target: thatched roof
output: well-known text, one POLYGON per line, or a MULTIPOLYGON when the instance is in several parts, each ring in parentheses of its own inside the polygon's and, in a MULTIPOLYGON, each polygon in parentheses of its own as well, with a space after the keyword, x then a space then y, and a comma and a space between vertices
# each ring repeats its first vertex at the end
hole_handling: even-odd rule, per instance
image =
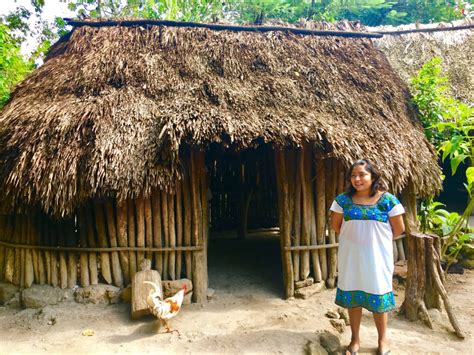
POLYGON ((152 187, 173 188, 173 181, 180 175, 179 148, 184 144, 194 146, 218 141, 242 150, 258 142, 270 142, 276 146, 297 145, 306 140, 322 146, 348 164, 361 157, 373 159, 397 191, 411 179, 422 194, 432 194, 441 187, 435 151, 427 141, 410 105, 409 93, 382 53, 375 49, 370 39, 304 36, 282 32, 250 33, 152 26, 146 28, 117 26, 96 28, 85 26, 76 29, 53 47, 45 63, 16 88, 10 101, 0 115, 0 192, 10 206, 17 202, 40 205, 47 212, 61 215, 70 213, 79 204, 92 197, 112 195, 122 198, 149 193, 152 187))
MULTIPOLYGON (((470 29, 442 32, 412 33, 399 36, 385 36, 374 41, 376 47, 384 52, 397 73, 407 82, 427 61, 436 56, 443 58, 444 75, 448 76, 448 84, 452 95, 467 103, 474 103, 474 61, 474 29, 470 29)), ((457 27, 474 24, 474 19, 467 18, 450 23, 430 24, 419 24, 420 29, 457 27)), ((415 29, 415 24, 396 26, 382 26, 370 28, 371 31, 379 32, 395 30, 399 31, 415 29)))

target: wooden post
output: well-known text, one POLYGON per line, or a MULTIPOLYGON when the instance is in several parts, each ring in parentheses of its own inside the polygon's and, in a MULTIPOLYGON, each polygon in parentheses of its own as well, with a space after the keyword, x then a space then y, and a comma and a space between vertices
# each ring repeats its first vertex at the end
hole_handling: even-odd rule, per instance
MULTIPOLYGON (((182 181, 177 181, 176 202, 176 228, 177 246, 183 246, 183 225, 182 220, 183 222, 182 199, 182 181)), ((181 278, 182 266, 182 252, 178 251, 176 254, 176 278, 179 279, 181 278)))
MULTIPOLYGON (((58 246, 59 234, 60 233, 59 228, 52 220, 48 218, 47 222, 48 226, 48 240, 50 246, 58 246)), ((59 286, 58 260, 58 252, 52 250, 51 255, 51 286, 59 286)))
MULTIPOLYGON (((184 160, 183 165, 184 174, 183 179, 183 190, 184 226, 184 245, 188 246, 192 245, 191 239, 192 231, 192 213, 191 215, 192 207, 191 197, 190 182, 190 170, 189 161, 184 160)), ((188 279, 192 280, 192 254, 188 250, 185 254, 186 276, 188 279)))
MULTIPOLYGON (((141 195, 135 200, 136 214, 136 247, 145 247, 145 204, 143 195, 141 195)), ((145 257, 145 252, 137 252, 137 265, 141 265, 142 261, 145 257)))
MULTIPOLYGON (((20 288, 26 287, 25 286, 25 282, 26 258, 25 254, 26 250, 22 248, 20 248, 20 288)), ((21 226, 20 239, 19 237, 20 244, 25 244, 26 242, 28 230, 27 232, 27 224, 26 215, 22 214, 20 217, 21 222, 21 226)))
MULTIPOLYGON (((105 223, 105 218, 102 204, 97 202, 96 202, 94 206, 95 219, 96 225, 96 229, 100 247, 108 247, 106 230, 105 223)), ((112 276, 110 262, 110 257, 109 253, 105 252, 101 252, 100 257, 101 273, 104 279, 108 284, 112 284, 113 281, 112 276)))
POLYGON ((198 171, 200 172, 201 205, 202 215, 201 226, 202 230, 201 235, 201 242, 203 246, 202 257, 203 272, 204 284, 204 291, 207 297, 208 279, 207 254, 208 246, 208 242, 209 222, 208 224, 209 216, 208 206, 207 191, 207 169, 205 163, 205 154, 202 150, 199 154, 200 167, 198 171))
MULTIPOLYGON (((295 184, 294 191, 294 196, 289 194, 289 200, 294 198, 294 213, 293 218, 290 217, 290 234, 291 232, 291 218, 293 220, 294 236, 293 243, 296 247, 301 245, 301 232, 302 216, 301 199, 302 190, 300 162, 299 163, 300 155, 299 151, 291 151, 290 160, 287 165, 288 168, 293 166, 295 170, 295 180, 293 181, 288 180, 288 190, 290 193, 290 186, 295 184)), ((301 267, 300 252, 298 251, 293 251, 292 256, 294 280, 297 281, 301 280, 300 273, 301 267)), ((290 242, 291 240, 291 233, 290 235, 290 242)))
MULTIPOLYGON (((68 284, 67 275, 68 277, 67 262, 67 257, 66 252, 59 250, 59 285, 61 289, 67 288, 68 284)), ((67 235, 67 229, 64 221, 60 220, 55 222, 56 226, 57 224, 59 246, 63 247, 66 245, 67 235)))
MULTIPOLYGON (((13 283, 13 278, 15 262, 15 252, 13 248, 9 248, 7 249, 5 265, 4 278, 7 282, 13 283)), ((7 238, 14 241, 15 236, 14 229, 15 217, 11 214, 7 220, 8 230, 7 238)))
MULTIPOLYGON (((161 193, 161 210, 162 214, 163 236, 164 246, 169 247, 169 228, 168 205, 168 197, 166 191, 162 190, 161 193)), ((168 273, 168 267, 169 253, 165 251, 163 261, 163 272, 161 276, 163 280, 169 280, 168 273)))
MULTIPOLYGON (((28 244, 33 245, 38 245, 38 240, 36 232, 36 215, 31 214, 29 219, 28 232, 28 244)), ((40 266, 38 254, 38 249, 33 249, 29 251, 31 251, 32 261, 33 265, 34 283, 39 284, 40 282, 40 266)), ((1 262, 0 264, 0 270, 1 268, 1 262)))
MULTIPOLYGON (((93 247, 97 246, 94 227, 95 223, 94 223, 92 202, 87 205, 82 210, 85 217, 86 228, 87 234, 87 238, 88 246, 93 247)), ((97 256, 97 252, 92 252, 88 254, 89 261, 89 277, 91 285, 98 285, 98 277, 97 256)))
MULTIPOLYGON (((128 236, 128 243, 130 247, 136 247, 136 233, 135 212, 134 201, 131 199, 127 199, 127 221, 128 221, 127 225, 128 229, 127 228, 128 236)), ((130 279, 132 279, 137 271, 137 259, 135 251, 129 251, 130 273, 130 279)))
MULTIPOLYGON (((117 235, 116 222, 114 214, 114 206, 111 200, 107 200, 105 203, 105 212, 107 224, 108 236, 108 240, 111 247, 118 247, 117 239, 117 235)), ((123 285, 123 277, 120 263, 119 256, 117 251, 112 251, 111 254, 112 265, 112 269, 114 285, 120 287, 123 285)))
MULTIPOLYGON (((145 244, 147 248, 149 247, 153 247, 153 228, 152 213, 151 196, 144 199, 144 203, 145 225, 145 244)), ((151 251, 146 251, 146 258, 152 261, 153 259, 153 252, 151 251)))
MULTIPOLYGON (((153 241, 155 247, 162 247, 162 233, 161 210, 160 194, 159 190, 155 189, 152 194, 151 198, 152 202, 153 228, 153 241)), ((155 252, 155 267, 157 271, 161 274, 163 273, 163 252, 155 252)))
MULTIPOLYGON (((317 245, 324 245, 326 238, 326 181, 326 174, 325 165, 321 153, 316 152, 315 156, 316 174, 315 182, 316 196, 316 215, 317 237, 317 245)), ((326 252, 323 248, 318 251, 320 264, 322 270, 325 265, 328 278, 327 281, 327 285, 329 288, 333 288, 335 284, 336 266, 336 254, 332 252, 333 247, 329 252, 329 266, 326 257, 326 252)), ((315 281, 319 282, 323 279, 321 274, 317 279, 315 274, 315 281)), ((330 244, 335 243, 335 237, 333 241, 330 234, 330 244)))
POLYGON ((290 217, 289 216, 288 202, 289 198, 288 193, 288 181, 286 171, 285 152, 280 148, 277 149, 275 149, 275 164, 277 181, 279 209, 280 215, 279 221, 280 227, 280 238, 282 257, 285 297, 288 298, 294 296, 294 282, 291 256, 291 252, 285 250, 285 247, 291 247, 289 224, 290 217))
MULTIPOLYGON (((175 218, 175 202, 174 204, 175 195, 170 193, 168 196, 168 213, 169 221, 168 219, 169 235, 169 247, 176 247, 176 241, 175 218)), ((176 272, 175 260, 176 262, 176 253, 170 250, 168 260, 168 273, 171 280, 176 280, 175 270, 176 272)))
MULTIPOLYGON (((298 163, 300 171, 300 183, 302 187, 302 230, 301 237, 302 245, 310 245, 310 218, 309 209, 310 209, 308 196, 310 191, 307 191, 307 185, 305 179, 306 174, 305 171, 305 162, 307 153, 305 149, 302 147, 299 153, 298 163)), ((304 280, 309 277, 310 269, 310 256, 309 251, 301 251, 301 279, 304 280)), ((285 208, 289 208, 286 205, 285 208)))
MULTIPOLYGON (((4 281, 4 268, 6 256, 6 248, 2 245, 0 245, 0 281, 4 281)), ((2 214, 0 214, 0 241, 4 241, 6 237, 7 221, 7 216, 2 214)))
MULTIPOLYGON (((73 289, 77 284, 77 257, 76 252, 70 250, 67 254, 67 287, 73 289)), ((65 224, 66 229, 64 234, 66 239, 65 246, 73 247, 77 247, 77 240, 78 236, 75 230, 75 223, 74 219, 68 219, 65 224)))
MULTIPOLYGON (((25 288, 30 288, 34 281, 34 271, 35 273, 34 267, 32 251, 31 249, 25 249, 25 277, 24 284, 25 288)), ((32 238, 33 240, 32 231, 33 227, 32 222, 32 215, 25 215, 24 224, 25 222, 26 231, 25 240, 26 244, 32 244, 32 238)), ((39 276, 36 278, 39 279, 39 276)))
MULTIPOLYGON (((90 285, 89 268, 89 258, 87 252, 80 252, 80 283, 81 287, 86 287, 90 285)), ((86 218, 84 214, 83 208, 79 208, 77 215, 77 218, 79 237, 81 247, 87 247, 87 235, 86 218)))
MULTIPOLYGON (((116 200, 117 220, 117 242, 120 247, 128 247, 128 235, 127 230, 128 226, 127 219, 127 200, 116 200)), ((129 285, 131 281, 130 274, 129 252, 125 251, 119 252, 119 256, 123 279, 123 282, 125 286, 129 285)))

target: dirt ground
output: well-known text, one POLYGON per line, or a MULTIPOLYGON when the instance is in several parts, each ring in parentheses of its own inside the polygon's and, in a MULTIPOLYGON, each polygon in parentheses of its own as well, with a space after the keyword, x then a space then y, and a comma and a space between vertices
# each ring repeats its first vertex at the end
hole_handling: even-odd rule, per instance
MULTIPOLYGON (((337 309, 333 302, 335 290, 327 290, 307 300, 292 299, 283 301, 280 257, 278 241, 269 237, 252 239, 242 242, 221 239, 211 241, 209 256, 209 284, 215 291, 214 298, 202 305, 195 304, 184 306, 180 313, 170 324, 181 331, 181 335, 164 333, 153 318, 145 317, 137 321, 130 320, 130 304, 99 305, 65 302, 39 310, 22 310, 0 307, 0 354, 35 353, 197 353, 223 353, 242 354, 257 353, 304 354, 306 342, 317 338, 317 333, 326 329, 338 335, 325 314, 328 309, 337 309), (92 336, 82 335, 85 330, 91 330, 92 336)), ((388 333, 393 354, 474 354, 474 344, 470 328, 473 323, 474 309, 472 298, 474 291, 474 272, 468 271, 463 275, 449 275, 448 285, 450 298, 460 324, 468 333, 466 340, 459 340, 454 334, 445 313, 432 312, 436 329, 431 330, 422 324, 409 322, 395 312, 390 316, 388 333)), ((374 354, 377 343, 376 332, 370 313, 364 311, 361 330, 362 343, 361 354, 374 354)), ((346 331, 339 335, 344 346, 349 342, 350 330, 347 326, 346 331)), ((403 299, 403 287, 395 287, 398 306, 403 299)))

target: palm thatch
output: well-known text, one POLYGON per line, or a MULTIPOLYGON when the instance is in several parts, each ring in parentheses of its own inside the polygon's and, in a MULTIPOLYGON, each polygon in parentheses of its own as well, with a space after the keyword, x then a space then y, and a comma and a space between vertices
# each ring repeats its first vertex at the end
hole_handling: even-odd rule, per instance
POLYGON ((171 190, 181 173, 179 161, 180 146, 203 146, 216 141, 239 150, 265 141, 277 146, 300 145, 305 141, 312 142, 348 164, 358 158, 365 157, 374 160, 397 192, 411 179, 422 195, 433 194, 440 188, 439 169, 434 151, 427 141, 410 105, 409 92, 390 66, 383 54, 376 50, 370 40, 332 37, 302 36, 284 32, 250 33, 152 26, 145 27, 79 27, 53 46, 46 62, 17 87, 11 100, 0 115, 0 192, 9 207, 16 203, 37 204, 50 214, 67 215, 88 198, 113 195, 121 199, 150 193, 153 186, 171 190))
MULTIPOLYGON (((448 78, 448 85, 452 95, 458 99, 468 103, 474 103, 474 62, 474 29, 469 29, 447 32, 412 33, 399 36, 385 36, 374 41, 375 45, 387 55, 389 61, 397 73, 407 82, 414 76, 421 66, 435 56, 441 57, 444 61, 443 65, 444 73, 448 78)), ((474 19, 468 18, 447 24, 435 24, 419 25, 420 29, 453 27, 470 25, 474 24, 474 19)), ((374 27, 369 30, 377 32, 391 30, 410 30, 415 28, 414 24, 395 27, 389 26, 374 27)))

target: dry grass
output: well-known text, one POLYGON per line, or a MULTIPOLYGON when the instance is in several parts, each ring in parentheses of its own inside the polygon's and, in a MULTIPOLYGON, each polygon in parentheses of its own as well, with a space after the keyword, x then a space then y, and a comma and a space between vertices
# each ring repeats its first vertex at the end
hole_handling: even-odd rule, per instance
POLYGON ((179 149, 185 144, 204 147, 210 142, 219 142, 241 150, 263 140, 279 146, 299 145, 306 140, 322 147, 348 164, 361 157, 373 159, 397 192, 412 178, 421 195, 433 194, 441 187, 435 151, 428 143, 410 105, 409 91, 384 57, 369 40, 328 37, 300 36, 279 32, 261 34, 152 26, 148 27, 81 27, 55 45, 45 63, 17 87, 11 100, 0 115, 0 193, 10 207, 20 201, 24 204, 37 204, 50 214, 68 215, 80 204, 92 197, 115 195, 120 199, 149 193, 154 186, 171 189, 176 178, 180 176, 179 149))

